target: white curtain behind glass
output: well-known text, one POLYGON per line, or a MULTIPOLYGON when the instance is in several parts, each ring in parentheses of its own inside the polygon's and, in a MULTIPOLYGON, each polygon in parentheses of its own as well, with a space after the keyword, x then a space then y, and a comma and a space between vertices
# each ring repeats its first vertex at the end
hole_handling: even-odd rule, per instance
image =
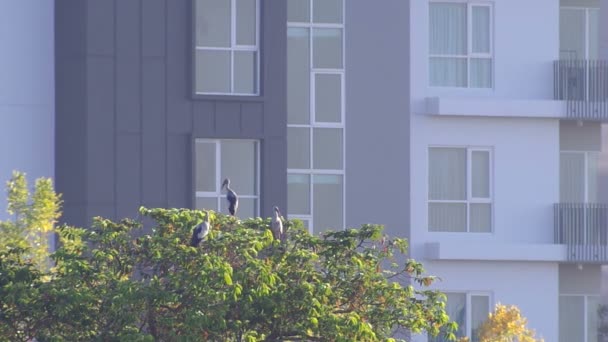
POLYGON ((466 194, 466 149, 462 148, 429 148, 429 200, 450 201, 454 200, 463 201, 462 203, 429 203, 429 231, 435 231, 460 232, 466 231, 467 213, 466 194))
POLYGON ((456 86, 465 87, 467 84, 467 61, 466 57, 467 53, 467 5, 456 3, 430 3, 430 16, 429 39, 430 53, 435 56, 430 58, 430 81, 431 85, 442 86, 456 86), (446 57, 440 57, 436 55, 443 55, 446 57))

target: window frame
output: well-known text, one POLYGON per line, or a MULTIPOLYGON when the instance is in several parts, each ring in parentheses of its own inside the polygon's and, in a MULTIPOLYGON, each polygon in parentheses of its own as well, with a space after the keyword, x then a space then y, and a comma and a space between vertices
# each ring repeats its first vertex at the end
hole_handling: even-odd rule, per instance
POLYGON ((256 161, 255 170, 256 174, 254 178, 255 184, 255 194, 242 194, 237 192, 239 199, 253 199, 257 201, 254 207, 254 217, 259 217, 261 204, 260 202, 261 176, 261 144, 260 140, 252 139, 220 139, 194 138, 192 141, 192 179, 193 189, 192 208, 196 209, 196 202, 197 198, 215 198, 218 212, 223 212, 222 200, 225 200, 226 194, 222 192, 221 185, 223 178, 221 166, 221 143, 226 141, 253 142, 255 150, 254 160, 256 161), (196 143, 206 143, 215 145, 215 186, 216 191, 197 191, 196 186, 197 167, 196 152, 196 143))
POLYGON ((262 83, 261 66, 261 40, 260 35, 261 25, 260 21, 261 17, 262 0, 255 0, 256 15, 255 18, 255 45, 247 45, 237 44, 237 9, 236 4, 238 0, 229 0, 231 5, 230 26, 230 46, 226 47, 210 47, 198 46, 196 38, 197 34, 196 30, 197 26, 197 0, 193 0, 191 4, 191 25, 192 63, 191 76, 192 80, 191 84, 193 97, 202 99, 231 97, 229 99, 250 100, 261 100, 262 91, 261 87, 262 83), (198 68, 197 63, 197 51, 226 51, 230 52, 230 92, 202 92, 197 90, 197 83, 196 76, 198 68), (234 61, 236 52, 254 52, 256 57, 254 72, 256 93, 239 93, 234 91, 234 85, 235 81, 234 72, 235 66, 234 61))
MULTIPOLYGON (((599 300, 602 296, 598 294, 576 294, 560 293, 558 297, 558 305, 561 297, 583 297, 583 307, 584 313, 583 311, 584 336, 583 341, 588 341, 589 336, 588 335, 588 327, 589 321, 588 312, 589 298, 594 297, 599 300)), ((558 321, 561 314, 561 309, 562 308, 558 307, 558 321)))
MULTIPOLYGON (((584 177, 584 201, 581 203, 595 203, 590 201, 589 177, 589 172, 588 174, 590 155, 595 154, 598 158, 599 162, 599 157, 600 151, 593 151, 571 150, 560 150, 560 183, 561 181, 561 158, 562 154, 572 154, 583 155, 584 159, 584 173, 583 171, 584 177)), ((561 188, 560 190, 560 202, 561 200, 561 188)))
MULTIPOLYGON (((493 312, 494 302, 493 293, 489 291, 469 291, 447 290, 441 290, 445 294, 462 295, 464 294, 466 298, 465 305, 465 312, 466 322, 465 332, 471 341, 472 339, 472 319, 473 315, 472 310, 472 297, 477 296, 482 296, 488 298, 488 311, 489 313, 493 312)), ((432 337, 428 336, 427 341, 431 341, 432 337)))
POLYGON ((495 231, 495 215, 494 192, 494 155, 492 147, 465 146, 443 145, 430 145, 427 150, 427 188, 426 192, 427 200, 427 232, 432 233, 449 233, 460 234, 464 233, 471 234, 493 234, 495 231), (466 195, 464 200, 432 200, 429 195, 430 183, 429 173, 430 169, 430 154, 432 148, 453 149, 464 149, 466 153, 466 195), (452 231, 430 230, 430 224, 428 221, 430 203, 443 203, 448 204, 452 203, 461 204, 466 204, 466 231, 460 231, 456 232, 452 231), (472 192, 472 156, 473 152, 486 152, 489 154, 488 169, 489 194, 487 198, 473 197, 472 192), (472 232, 470 226, 471 222, 470 218, 471 204, 490 204, 491 208, 490 213, 491 217, 490 224, 490 230, 486 232, 472 232))
MULTIPOLYGON (((494 46, 494 3, 489 1, 446 0, 431 0, 429 3, 428 17, 430 29, 430 5, 435 4, 447 3, 466 4, 467 9, 466 14, 466 20, 467 32, 466 39, 467 55, 439 54, 432 54, 430 50, 430 43, 427 50, 428 56, 428 85, 433 88, 464 89, 491 90, 495 89, 495 69, 494 46), (431 65, 430 61, 434 58, 453 58, 466 59, 467 63, 467 71, 466 86, 435 85, 431 84, 431 65), (485 7, 489 9, 489 53, 477 53, 473 52, 472 42, 473 38, 473 27, 472 15, 474 7, 485 7), (471 59, 489 59, 491 63, 490 87, 471 87, 471 59)), ((430 36, 430 31, 426 33, 430 36)), ((427 44, 430 42, 427 39, 427 44)))

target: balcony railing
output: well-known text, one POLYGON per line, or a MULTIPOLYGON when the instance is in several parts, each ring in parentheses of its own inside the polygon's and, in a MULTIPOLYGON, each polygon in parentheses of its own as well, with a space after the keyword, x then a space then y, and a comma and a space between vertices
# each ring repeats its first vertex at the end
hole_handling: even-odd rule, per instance
POLYGON ((567 117, 573 119, 581 120, 608 121, 608 60, 560 60, 555 62, 554 67, 554 95, 556 100, 565 100, 567 103, 567 117))
POLYGON ((608 204, 588 203, 559 203, 554 205, 555 225, 555 244, 565 244, 567 249, 567 260, 573 262, 598 263, 604 263, 608 262, 608 204))

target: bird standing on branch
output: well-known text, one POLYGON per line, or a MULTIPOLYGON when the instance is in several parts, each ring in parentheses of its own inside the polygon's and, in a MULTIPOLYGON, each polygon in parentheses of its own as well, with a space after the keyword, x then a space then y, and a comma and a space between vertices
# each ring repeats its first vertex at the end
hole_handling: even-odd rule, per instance
POLYGON ((207 236, 210 230, 209 217, 209 212, 205 211, 205 218, 204 222, 197 226, 193 231, 191 239, 191 246, 195 247, 199 246, 201 241, 207 236))
POLYGON ((282 242, 283 236, 283 227, 280 210, 275 205, 274 210, 274 215, 271 221, 271 228, 275 239, 281 240, 282 242))
POLYGON ((238 208, 238 196, 230 187, 230 178, 225 178, 222 184, 222 190, 225 186, 227 192, 226 197, 229 204, 229 211, 232 216, 235 216, 238 208))

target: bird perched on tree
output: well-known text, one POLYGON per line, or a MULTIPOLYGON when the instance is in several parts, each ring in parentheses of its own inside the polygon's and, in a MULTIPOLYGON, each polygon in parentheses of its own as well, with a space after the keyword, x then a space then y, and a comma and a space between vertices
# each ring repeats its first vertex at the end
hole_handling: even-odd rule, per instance
POLYGON ((283 234, 283 227, 280 210, 275 205, 274 210, 274 215, 271 221, 271 228, 275 239, 281 240, 282 242, 283 234))
POLYGON ((205 211, 205 220, 193 230, 192 236, 191 239, 191 246, 195 247, 199 246, 201 241, 207 236, 210 230, 209 217, 209 213, 205 211))
POLYGON ((229 204, 229 211, 232 216, 235 216, 238 208, 238 196, 230 187, 230 178, 225 178, 222 184, 222 190, 225 186, 227 192, 226 195, 227 200, 229 204))

